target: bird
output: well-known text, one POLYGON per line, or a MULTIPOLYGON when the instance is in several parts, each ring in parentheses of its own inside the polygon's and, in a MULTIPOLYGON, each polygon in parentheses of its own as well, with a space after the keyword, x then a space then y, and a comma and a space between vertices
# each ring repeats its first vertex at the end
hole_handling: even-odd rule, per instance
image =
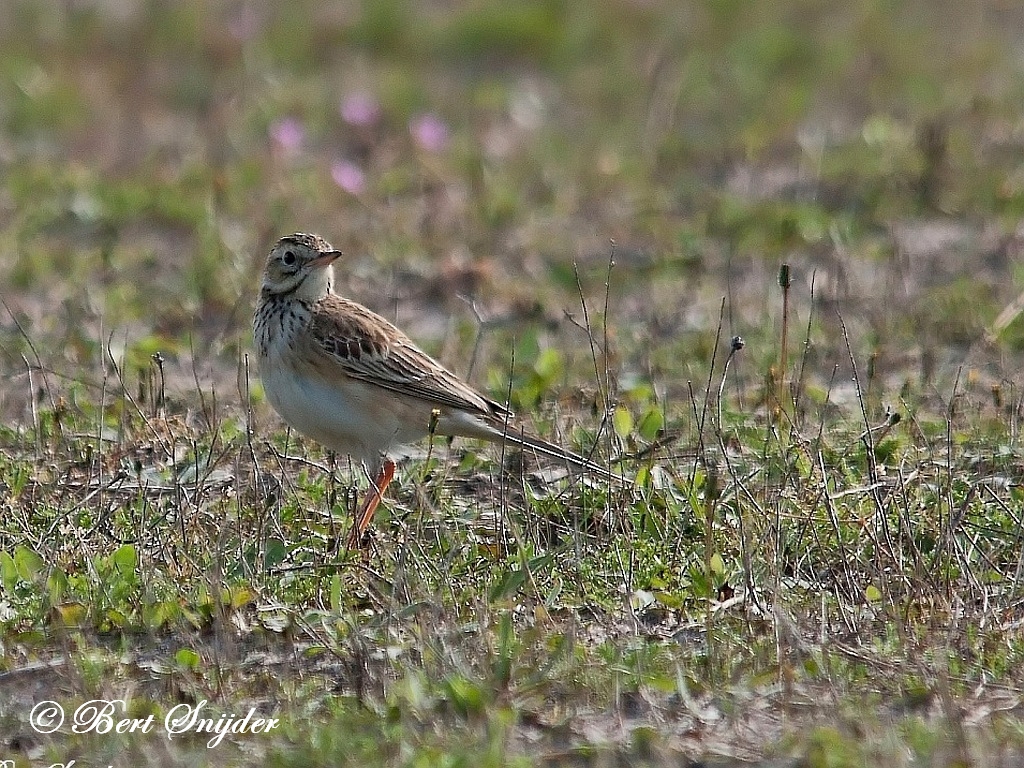
POLYGON ((394 452, 431 435, 459 436, 499 443, 505 441, 605 478, 621 479, 590 459, 512 427, 513 415, 506 406, 477 391, 417 346, 404 332, 382 316, 334 291, 334 264, 343 254, 318 235, 298 233, 280 238, 267 255, 253 321, 253 335, 260 376, 267 399, 287 424, 313 440, 360 463, 373 483, 356 512, 348 547, 358 548, 395 473, 394 452))

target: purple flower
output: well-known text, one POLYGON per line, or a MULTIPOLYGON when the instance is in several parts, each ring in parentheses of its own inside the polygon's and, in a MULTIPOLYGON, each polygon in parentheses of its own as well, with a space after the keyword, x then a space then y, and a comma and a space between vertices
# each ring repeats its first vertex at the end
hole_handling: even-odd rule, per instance
POLYGON ((447 147, 449 139, 449 127, 434 113, 423 113, 413 118, 409 124, 409 131, 417 145, 424 150, 431 152, 441 152, 447 147))
POLYGON ((295 154, 300 150, 305 138, 305 130, 303 124, 297 119, 293 117, 285 117, 274 121, 269 128, 269 135, 279 148, 287 155, 295 154))
POLYGON ((342 189, 352 195, 359 195, 365 190, 365 174, 359 166, 349 160, 338 160, 331 165, 331 176, 335 183, 342 189))
POLYGON ((339 107, 339 114, 345 122, 351 125, 365 127, 370 127, 376 124, 381 116, 381 106, 374 96, 366 92, 356 92, 344 98, 339 107))

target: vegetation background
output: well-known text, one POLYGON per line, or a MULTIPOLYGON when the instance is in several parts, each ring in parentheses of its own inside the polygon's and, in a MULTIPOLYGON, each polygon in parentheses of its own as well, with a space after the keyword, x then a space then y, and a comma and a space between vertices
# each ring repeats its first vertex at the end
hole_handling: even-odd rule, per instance
POLYGON ((0 0, 0 752, 16 764, 177 765, 1019 765, 1023 758, 1020 363, 1024 337, 1024 8, 1010 1, 597 0, 289 2, 0 0), (362 473, 286 430, 269 408, 248 362, 251 313, 264 253, 279 235, 314 230, 345 252, 338 288, 401 324, 430 351, 497 399, 509 399, 530 430, 614 463, 634 483, 622 488, 469 442, 424 444, 404 462, 365 562, 342 546, 362 473), (70 710, 91 699, 123 699, 132 718, 206 700, 210 713, 281 717, 277 732, 236 735, 209 749, 204 735, 36 733, 27 714, 46 698, 70 710))

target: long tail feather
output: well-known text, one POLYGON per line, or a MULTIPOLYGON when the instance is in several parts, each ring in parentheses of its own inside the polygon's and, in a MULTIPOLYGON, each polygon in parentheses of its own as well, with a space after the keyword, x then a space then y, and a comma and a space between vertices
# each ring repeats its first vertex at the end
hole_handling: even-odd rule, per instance
POLYGON ((607 469, 586 457, 525 433, 508 429, 498 434, 498 440, 503 439, 509 443, 530 450, 554 460, 566 463, 576 470, 596 475, 602 478, 625 484, 631 483, 628 479, 607 469))

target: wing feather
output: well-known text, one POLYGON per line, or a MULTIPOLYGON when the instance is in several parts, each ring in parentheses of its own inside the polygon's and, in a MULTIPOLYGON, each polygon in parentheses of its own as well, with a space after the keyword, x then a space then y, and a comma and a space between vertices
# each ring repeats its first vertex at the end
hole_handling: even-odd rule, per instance
POLYGON ((446 407, 478 414, 487 418, 504 417, 508 409, 474 391, 418 347, 399 329, 382 317, 355 303, 335 294, 329 294, 314 305, 311 332, 306 338, 311 340, 314 355, 322 364, 339 369, 343 374, 383 388, 404 396, 422 400, 434 407, 446 407))

